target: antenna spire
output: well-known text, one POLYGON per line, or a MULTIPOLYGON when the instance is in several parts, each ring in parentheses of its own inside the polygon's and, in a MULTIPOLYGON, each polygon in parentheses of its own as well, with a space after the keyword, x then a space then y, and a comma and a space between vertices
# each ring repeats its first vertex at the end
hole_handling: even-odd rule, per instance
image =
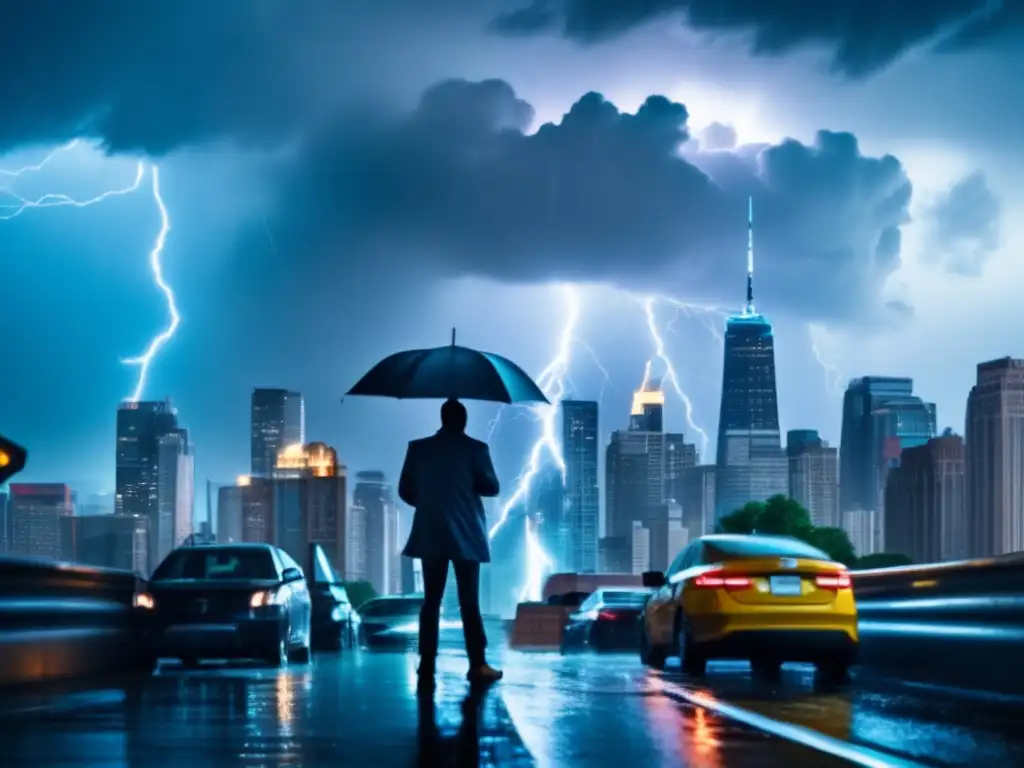
POLYGON ((746 301, 744 314, 749 315, 755 314, 755 310, 753 294, 754 256, 753 235, 753 200, 751 195, 748 199, 748 238, 747 261, 746 301))

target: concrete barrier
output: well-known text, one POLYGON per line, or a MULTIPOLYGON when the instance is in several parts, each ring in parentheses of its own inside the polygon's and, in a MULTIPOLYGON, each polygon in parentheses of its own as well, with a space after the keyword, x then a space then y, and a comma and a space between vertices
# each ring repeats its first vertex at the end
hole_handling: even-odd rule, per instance
POLYGON ((510 639, 510 647, 520 650, 554 650, 560 647, 564 630, 568 617, 576 608, 566 606, 550 605, 542 603, 523 603, 518 605, 510 639))
POLYGON ((140 657, 133 619, 133 597, 142 582, 131 572, 81 567, 50 561, 0 556, 0 686, 5 686, 117 674, 146 668, 146 660, 140 657))
POLYGON ((918 681, 1024 695, 1024 563, 1024 555, 1016 554, 993 558, 950 563, 892 568, 852 573, 858 608, 860 638, 859 661, 864 668, 918 681))

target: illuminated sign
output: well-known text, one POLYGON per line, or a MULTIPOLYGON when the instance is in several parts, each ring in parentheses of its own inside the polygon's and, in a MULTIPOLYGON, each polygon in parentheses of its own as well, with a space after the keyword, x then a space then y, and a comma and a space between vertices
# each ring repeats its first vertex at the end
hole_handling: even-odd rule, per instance
POLYGON ((0 483, 1 485, 24 468, 27 457, 27 451, 23 448, 12 442, 0 435, 0 483))

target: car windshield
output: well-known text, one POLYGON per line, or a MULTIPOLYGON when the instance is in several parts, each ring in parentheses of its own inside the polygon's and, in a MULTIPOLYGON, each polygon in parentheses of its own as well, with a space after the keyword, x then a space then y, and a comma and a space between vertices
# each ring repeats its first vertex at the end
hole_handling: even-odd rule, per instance
POLYGON ((171 553, 156 570, 152 577, 152 581, 184 579, 212 580, 219 579, 247 579, 254 580, 277 579, 277 573, 270 550, 259 548, 197 548, 195 549, 180 549, 171 553))
POLYGON ((602 593, 601 597, 601 601, 604 605, 613 606, 624 605, 628 606, 641 605, 647 600, 649 593, 645 591, 607 591, 602 593))
POLYGON ((384 600, 373 600, 365 604, 358 612, 363 616, 379 617, 392 616, 407 616, 418 615, 423 600, 415 599, 386 599, 384 600))
POLYGON ((744 538, 714 540, 705 542, 710 560, 730 560, 765 557, 778 557, 803 558, 830 561, 830 557, 822 551, 796 539, 780 538, 763 538, 752 537, 744 538))

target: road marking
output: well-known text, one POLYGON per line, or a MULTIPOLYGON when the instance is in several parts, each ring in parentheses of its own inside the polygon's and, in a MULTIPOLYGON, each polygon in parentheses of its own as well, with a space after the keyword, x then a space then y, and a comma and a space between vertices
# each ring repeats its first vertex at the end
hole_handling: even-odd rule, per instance
POLYGON ((660 679, 661 689, 664 694, 678 701, 709 710, 723 717, 746 725, 785 740, 793 742, 867 768, 926 768, 921 764, 901 759, 863 747, 858 747, 805 727, 779 721, 740 707, 722 701, 709 694, 694 690, 660 679))

